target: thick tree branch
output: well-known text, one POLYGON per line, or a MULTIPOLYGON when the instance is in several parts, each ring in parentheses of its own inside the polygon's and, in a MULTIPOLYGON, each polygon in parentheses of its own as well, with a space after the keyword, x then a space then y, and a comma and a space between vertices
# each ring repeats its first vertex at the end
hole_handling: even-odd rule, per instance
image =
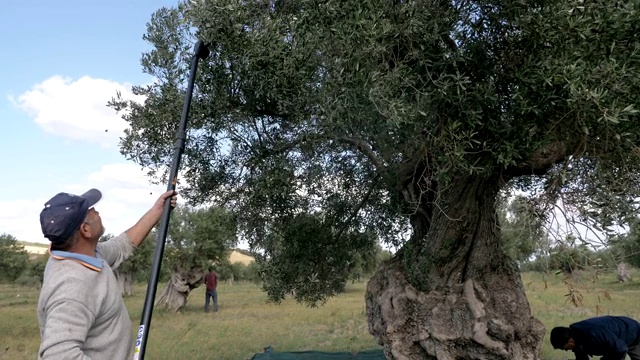
POLYGON ((336 138, 336 139, 342 142, 353 145, 371 161, 376 169, 379 175, 384 179, 386 183, 390 185, 392 184, 391 177, 387 170, 387 168, 382 159, 377 156, 370 145, 365 141, 361 139, 348 137, 344 136, 340 136, 336 138))
POLYGON ((280 154, 288 151, 294 148, 304 142, 312 140, 317 137, 306 134, 300 135, 301 136, 281 145, 282 146, 269 148, 265 147, 261 147, 261 151, 267 155, 271 155, 280 154))
POLYGON ((563 142, 558 141, 549 144, 534 151, 528 159, 514 166, 507 168, 505 173, 512 177, 527 175, 545 175, 549 169, 560 162, 566 159, 569 154, 569 146, 563 142))
POLYGON ((343 225, 338 232, 335 239, 339 239, 352 221, 353 219, 366 203, 370 197, 378 182, 380 177, 379 173, 373 180, 371 185, 357 206, 353 209, 348 218, 343 224, 343 225))
POLYGON ((454 53, 457 53, 458 51, 458 47, 454 40, 448 35, 447 34, 443 34, 441 38, 445 44, 449 49, 451 51, 454 53))

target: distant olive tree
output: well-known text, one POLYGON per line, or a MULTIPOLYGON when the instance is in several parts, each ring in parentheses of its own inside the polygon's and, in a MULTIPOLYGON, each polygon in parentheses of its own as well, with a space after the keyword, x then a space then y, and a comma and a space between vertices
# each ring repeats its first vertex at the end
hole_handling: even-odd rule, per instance
POLYGON ((230 249, 234 247, 237 241, 237 225, 235 216, 225 209, 216 207, 204 208, 193 208, 182 206, 174 209, 171 216, 165 248, 163 263, 168 272, 168 279, 164 288, 156 300, 156 305, 177 311, 186 304, 188 296, 192 290, 202 285, 204 276, 211 264, 219 264, 228 260, 230 249))
POLYGON ((640 219, 634 218, 629 224, 629 230, 628 232, 611 237, 609 241, 611 248, 612 256, 616 259, 616 263, 626 263, 634 267, 640 268, 640 219))
POLYGON ((27 268, 22 273, 16 280, 16 284, 23 286, 41 288, 44 278, 44 271, 49 257, 48 253, 43 255, 37 255, 30 257, 27 268))
POLYGON ((29 263, 29 257, 27 252, 24 248, 24 246, 19 244, 17 238, 7 233, 0 234, 0 281, 14 282, 28 267, 29 263))
POLYGON ((502 245, 507 255, 511 258, 519 263, 527 262, 535 253, 540 254, 543 247, 546 243, 546 234, 544 230, 544 218, 529 201, 526 197, 521 195, 513 197, 503 196, 499 197, 498 206, 498 217, 502 238, 502 245))

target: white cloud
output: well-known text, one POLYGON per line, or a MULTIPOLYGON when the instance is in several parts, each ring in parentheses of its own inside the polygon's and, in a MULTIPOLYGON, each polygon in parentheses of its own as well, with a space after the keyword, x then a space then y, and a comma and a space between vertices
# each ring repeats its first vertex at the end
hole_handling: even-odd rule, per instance
POLYGON ((29 200, 0 201, 0 233, 7 233, 16 237, 20 240, 37 241, 44 239, 40 231, 39 217, 39 213, 47 199, 27 199, 29 200))
POLYGON ((142 102, 144 97, 131 94, 131 85, 84 76, 76 80, 66 77, 54 76, 36 85, 30 90, 20 95, 16 98, 9 97, 12 102, 32 116, 37 124, 46 132, 74 140, 80 140, 99 143, 105 146, 115 146, 128 124, 114 110, 106 106, 107 102, 116 95, 117 90, 121 92, 123 98, 142 102))
MULTIPOLYGON (((39 214, 47 200, 58 192, 68 192, 76 194, 81 194, 91 188, 98 188, 103 194, 103 198, 96 208, 100 213, 107 233, 119 234, 135 224, 140 218, 155 202, 166 189, 166 185, 151 185, 145 171, 138 166, 132 163, 105 164, 99 171, 90 174, 76 183, 61 189, 54 189, 48 198, 41 198, 10 201, 0 201, 0 233, 8 233, 16 237, 20 240, 47 243, 40 230, 39 214)), ((183 203, 180 199, 178 203, 183 203)))

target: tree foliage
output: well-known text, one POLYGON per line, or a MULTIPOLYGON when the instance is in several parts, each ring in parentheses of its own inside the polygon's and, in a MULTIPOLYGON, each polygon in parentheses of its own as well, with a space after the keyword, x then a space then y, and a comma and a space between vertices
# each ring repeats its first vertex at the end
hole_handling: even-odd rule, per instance
MULTIPOLYGON (((640 136, 637 105, 640 83, 639 5, 633 2, 537 0, 533 1, 312 1, 214 0, 186 3, 154 13, 144 38, 154 47, 142 57, 143 70, 157 79, 153 84, 133 88, 147 99, 141 104, 115 99, 110 103, 116 110, 127 110, 124 117, 131 127, 122 141, 121 151, 139 164, 155 169, 159 177, 165 171, 178 122, 192 47, 196 35, 208 43, 212 53, 199 70, 185 157, 184 194, 195 202, 210 201, 234 208, 242 233, 256 250, 309 257, 300 248, 274 249, 269 248, 319 213, 325 219, 311 226, 342 228, 327 238, 312 237, 327 246, 306 270, 285 275, 285 269, 296 270, 293 263, 285 260, 282 274, 270 269, 271 279, 291 281, 304 299, 320 300, 340 287, 336 280, 346 278, 315 260, 335 261, 347 253, 363 251, 359 242, 348 241, 354 235, 372 233, 387 242, 405 243, 399 236, 412 227, 412 238, 398 255, 412 284, 423 290, 463 281, 501 267, 504 258, 481 255, 471 237, 462 236, 484 222, 469 217, 454 232, 436 224, 459 220, 477 210, 482 214, 494 213, 493 200, 500 188, 523 189, 535 197, 535 206, 547 210, 560 199, 574 211, 596 220, 603 229, 624 221, 637 210, 640 136), (489 207, 473 204, 469 191, 483 192, 489 207), (318 282, 303 282, 316 274, 318 282)), ((298 240, 300 245, 316 249, 315 243, 298 240)))
POLYGON ((613 237, 608 241, 611 248, 611 254, 617 263, 625 262, 635 267, 640 268, 640 219, 636 218, 629 222, 630 227, 627 232, 613 237))
POLYGON ((262 271, 260 266, 257 262, 253 261, 247 264, 244 264, 239 262, 231 263, 227 261, 218 263, 215 267, 215 271, 219 274, 219 280, 232 283, 240 281, 249 282, 256 284, 262 284, 262 271))
POLYGON ((40 288, 44 280, 44 273, 49 257, 48 253, 45 255, 38 255, 31 258, 29 260, 25 270, 21 274, 15 281, 15 283, 21 286, 29 287, 33 287, 40 288))
POLYGON ((269 234, 264 245, 264 255, 257 258, 262 267, 264 287, 272 300, 279 301, 292 292, 297 300, 313 304, 322 303, 329 296, 342 292, 349 276, 355 268, 357 259, 366 258, 367 254, 373 253, 376 238, 365 233, 353 233, 345 235, 340 233, 341 229, 336 227, 331 219, 301 214, 293 217, 279 229, 269 234), (345 246, 342 241, 348 242, 349 246, 345 246))
POLYGON ((503 247, 509 257, 521 263, 529 260, 532 255, 536 254, 541 255, 541 251, 546 244, 546 235, 543 221, 544 217, 537 213, 535 207, 528 202, 526 197, 520 195, 512 198, 503 196, 498 203, 498 219, 500 223, 503 247))
POLYGON ((173 211, 169 226, 165 248, 163 264, 170 274, 168 281, 160 296, 156 300, 156 304, 177 311, 185 306, 190 292, 202 284, 204 276, 210 265, 214 264, 227 263, 229 251, 236 243, 237 224, 234 216, 224 209, 216 207, 202 208, 177 207, 173 211))
POLYGON ((577 271, 587 269, 594 269, 594 266, 598 266, 598 258, 594 252, 586 244, 564 243, 566 244, 561 244, 551 249, 549 259, 549 269, 552 270, 562 271, 566 274, 571 274, 577 271))
POLYGON ((29 267, 29 259, 28 254, 22 245, 19 244, 17 238, 9 234, 4 233, 0 235, 0 279, 3 280, 13 282, 29 267))
POLYGON ((183 193, 194 203, 209 201, 236 213, 241 235, 269 261, 267 289, 276 300, 288 291, 314 304, 339 291, 351 255, 375 246, 372 236, 402 248, 371 278, 366 295, 369 328, 390 357, 419 358, 511 358, 534 359, 545 330, 531 315, 518 272, 505 254, 496 216, 496 199, 501 191, 519 190, 530 195, 537 214, 548 215, 558 202, 606 231, 626 222, 638 211, 640 161, 638 105, 640 85, 640 3, 572 0, 476 1, 387 1, 377 0, 337 1, 201 0, 157 11, 149 22, 145 38, 153 48, 142 57, 143 70, 157 79, 154 83, 133 89, 147 100, 140 104, 116 98, 110 103, 130 125, 121 144, 121 151, 133 160, 154 170, 153 175, 162 176, 170 157, 185 88, 191 49, 196 37, 210 44, 211 56, 203 62, 197 77, 184 162, 183 193), (464 329, 486 329, 468 338, 464 329), (431 309, 458 316, 432 316, 431 309), (487 297, 476 298, 471 288, 487 297))
POLYGON ((171 216, 164 254, 163 266, 172 271, 188 271, 195 267, 205 272, 211 263, 216 263, 227 261, 230 250, 237 242, 236 233, 236 222, 234 217, 225 210, 218 208, 193 208, 181 206, 174 209, 171 216))
POLYGON ((355 254, 355 257, 349 277, 352 281, 359 281, 372 275, 377 269, 381 263, 392 258, 392 253, 387 250, 383 250, 379 244, 377 244, 372 248, 367 248, 364 250, 355 254))

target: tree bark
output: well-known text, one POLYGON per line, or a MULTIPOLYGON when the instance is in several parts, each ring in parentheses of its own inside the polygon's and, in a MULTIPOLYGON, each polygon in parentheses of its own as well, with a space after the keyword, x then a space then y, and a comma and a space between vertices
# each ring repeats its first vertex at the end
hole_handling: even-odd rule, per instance
POLYGON ((174 270, 171 275, 170 279, 165 286, 161 294, 157 299, 155 305, 166 308, 173 311, 178 311, 184 307, 187 303, 187 299, 192 289, 199 287, 202 283, 204 278, 204 271, 199 268, 193 268, 187 271, 179 269, 174 270))
POLYGON ((440 186, 436 203, 423 203, 411 218, 413 230, 412 237, 403 249, 391 260, 383 265, 367 284, 366 301, 369 330, 384 348, 387 359, 433 359, 446 360, 469 359, 501 359, 538 360, 545 329, 541 322, 532 317, 520 275, 515 265, 505 254, 501 247, 495 207, 499 179, 490 177, 460 177, 445 187, 440 186))
POLYGON ((618 264, 617 269, 617 278, 619 282, 627 282, 632 280, 631 274, 629 266, 626 263, 622 262, 618 264))
POLYGON ((131 272, 122 272, 117 269, 114 272, 118 285, 122 297, 129 296, 133 296, 133 277, 131 272))

